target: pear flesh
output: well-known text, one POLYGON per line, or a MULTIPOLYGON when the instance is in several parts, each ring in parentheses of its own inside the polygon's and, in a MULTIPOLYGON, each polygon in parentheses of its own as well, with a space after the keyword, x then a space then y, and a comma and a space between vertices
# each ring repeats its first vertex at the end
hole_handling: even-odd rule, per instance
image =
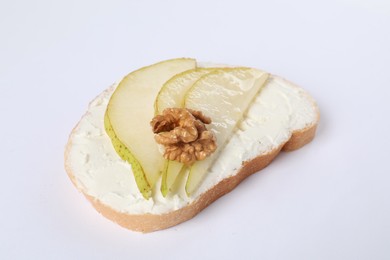
MULTIPOLYGON (((161 89, 156 99, 155 104, 155 114, 161 114, 164 109, 169 108, 177 107, 181 108, 184 107, 184 97, 188 90, 192 87, 195 82, 205 75, 217 69, 215 68, 198 68, 186 71, 182 73, 176 75, 166 82, 161 89)), ((182 163, 174 161, 168 161, 166 169, 162 173, 161 191, 164 197, 166 196, 175 182, 179 174, 184 166, 182 163)))
POLYGON ((129 74, 123 78, 112 95, 108 104, 105 116, 105 125, 106 131, 111 140, 116 151, 121 158, 131 164, 137 186, 145 199, 150 199, 152 189, 164 168, 164 159, 154 139, 154 135, 149 123, 154 115, 154 103, 156 97, 164 83, 175 75, 187 70, 196 68, 196 61, 193 59, 182 58, 165 61, 146 67, 140 69, 129 74))
POLYGON ((176 75, 167 81, 162 87, 157 96, 155 103, 155 114, 161 114, 165 108, 170 108, 178 107, 180 108, 184 107, 184 98, 187 92, 197 80, 198 80, 203 76, 217 69, 218 68, 195 68, 197 69, 188 70, 176 75))
POLYGON ((217 141, 217 149, 212 155, 201 161, 196 162, 191 166, 185 189, 188 195, 192 194, 196 190, 211 166, 218 156, 219 152, 223 149, 238 123, 243 117, 248 108, 268 78, 269 74, 259 70, 249 68, 233 68, 229 69, 223 69, 207 74, 200 79, 190 88, 185 97, 185 107, 188 108, 201 111, 212 119, 212 123, 207 127, 215 134, 217 141))

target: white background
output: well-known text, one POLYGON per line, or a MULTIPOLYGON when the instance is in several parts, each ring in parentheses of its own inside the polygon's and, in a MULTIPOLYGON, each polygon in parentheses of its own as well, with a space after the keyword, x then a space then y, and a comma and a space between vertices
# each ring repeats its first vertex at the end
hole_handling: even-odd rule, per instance
POLYGON ((0 108, 1 124, 0 259, 326 259, 390 259, 390 105, 390 3, 386 1, 325 1, 319 4, 312 1, 106 1, 2 1, 0 5, 0 108), (237 189, 220 199, 193 219, 170 229, 145 235, 126 230, 101 217, 71 184, 63 168, 63 151, 69 133, 86 109, 88 102, 113 82, 132 70, 157 61, 184 56, 200 60, 257 67, 287 78, 308 90, 318 102, 322 116, 316 139, 301 150, 282 154, 268 168, 244 181, 237 189))

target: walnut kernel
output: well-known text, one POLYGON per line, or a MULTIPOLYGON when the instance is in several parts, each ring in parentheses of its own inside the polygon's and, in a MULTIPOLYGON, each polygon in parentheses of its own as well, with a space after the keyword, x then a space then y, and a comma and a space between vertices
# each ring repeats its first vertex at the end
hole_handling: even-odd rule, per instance
POLYGON ((211 119, 203 114, 202 112, 184 108, 166 108, 161 115, 156 116, 152 119, 151 124, 154 133, 156 133, 155 138, 157 143, 164 145, 165 149, 164 154, 164 158, 177 161, 189 165, 193 164, 196 161, 204 159, 216 150, 216 139, 212 132, 207 130, 205 124, 211 124, 211 119))

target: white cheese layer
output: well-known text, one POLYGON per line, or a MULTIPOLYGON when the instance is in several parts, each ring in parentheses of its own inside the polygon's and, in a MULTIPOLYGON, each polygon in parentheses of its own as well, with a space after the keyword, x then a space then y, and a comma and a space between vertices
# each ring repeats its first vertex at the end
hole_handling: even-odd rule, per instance
POLYGON ((121 159, 115 151, 109 138, 104 129, 104 115, 109 99, 117 84, 108 89, 91 102, 87 112, 76 127, 72 135, 72 142, 69 148, 67 163, 74 176, 75 182, 79 189, 117 211, 132 214, 163 214, 183 207, 197 199, 202 194, 214 186, 223 179, 236 174, 244 161, 248 161, 260 155, 265 154, 288 141, 293 131, 306 128, 315 122, 318 115, 317 108, 315 104, 304 90, 276 76, 271 76, 249 109, 245 117, 225 147, 196 192, 189 197, 185 193, 184 189, 185 175, 174 184, 176 190, 165 198, 159 192, 160 183, 158 182, 153 192, 153 198, 146 201, 138 190, 132 171, 131 165, 121 159))

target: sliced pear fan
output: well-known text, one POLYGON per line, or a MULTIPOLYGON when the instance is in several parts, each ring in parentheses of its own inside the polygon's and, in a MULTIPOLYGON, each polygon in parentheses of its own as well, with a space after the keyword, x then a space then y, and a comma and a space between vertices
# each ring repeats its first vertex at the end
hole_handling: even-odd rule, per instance
POLYGON ((189 170, 189 174, 185 187, 187 194, 193 193, 204 178, 206 173, 215 160, 252 101, 268 77, 267 73, 252 68, 196 68, 196 60, 183 58, 165 61, 140 69, 129 74, 120 82, 109 101, 104 119, 105 129, 112 142, 114 148, 120 157, 131 164, 137 186, 145 199, 149 199, 153 188, 158 179, 162 174, 161 192, 165 197, 173 186, 178 176, 184 169, 181 163, 165 160, 161 154, 149 124, 154 115, 161 114, 165 108, 174 107, 185 107, 200 111, 212 119, 212 123, 207 127, 216 135, 218 148, 216 152, 204 160, 195 163, 189 170))

